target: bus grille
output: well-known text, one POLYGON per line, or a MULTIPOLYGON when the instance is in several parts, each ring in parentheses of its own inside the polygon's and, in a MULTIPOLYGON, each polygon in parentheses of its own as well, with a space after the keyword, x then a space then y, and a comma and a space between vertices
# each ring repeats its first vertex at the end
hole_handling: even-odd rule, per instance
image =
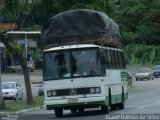
POLYGON ((100 87, 87 87, 83 88, 75 88, 65 89, 61 89, 49 91, 46 92, 51 94, 49 96, 47 97, 60 96, 69 96, 73 95, 71 96, 77 95, 92 94, 97 94, 101 93, 101 91, 100 87), (56 91, 56 94, 52 94, 54 92, 55 93, 56 91))

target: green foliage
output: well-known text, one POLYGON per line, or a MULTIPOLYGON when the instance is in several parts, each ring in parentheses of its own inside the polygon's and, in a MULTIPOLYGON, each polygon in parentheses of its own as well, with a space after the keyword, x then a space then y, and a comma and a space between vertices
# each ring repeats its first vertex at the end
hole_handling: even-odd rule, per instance
POLYGON ((5 31, 2 29, 0 29, 0 33, 3 33, 5 31))
POLYGON ((23 50, 20 45, 14 44, 12 46, 14 50, 13 53, 13 54, 18 55, 23 55, 23 50))
POLYGON ((36 61, 40 58, 42 58, 42 51, 40 50, 36 50, 38 51, 32 51, 32 52, 31 56, 34 61, 36 61))
POLYGON ((17 14, 19 10, 19 7, 17 6, 20 6, 19 1, 13 0, 4 0, 4 6, 1 12, 2 16, 5 16, 3 17, 8 18, 12 20, 16 20, 17 18, 17 14))
POLYGON ((42 29, 42 26, 38 25, 35 24, 35 25, 21 29, 23 32, 23 30, 26 31, 38 31, 42 29))
POLYGON ((94 10, 101 11, 105 13, 110 16, 113 14, 114 10, 110 2, 110 0, 95 0, 95 2, 93 2, 93 6, 94 10))
POLYGON ((90 5, 88 5, 81 3, 80 4, 76 4, 71 7, 71 9, 92 9, 94 8, 90 5))
MULTIPOLYGON (((85 9, 91 9, 104 12, 113 18, 117 22, 121 29, 124 40, 125 50, 129 62, 133 64, 135 63, 148 64, 146 63, 153 64, 160 63, 159 58, 160 60, 160 48, 157 46, 151 46, 160 44, 160 0, 121 0, 121 4, 118 6, 114 6, 111 4, 111 0, 34 0, 32 4, 29 3, 30 0, 26 0, 22 2, 22 4, 20 0, 3 0, 3 2, 0 2, 0 21, 16 21, 19 27, 24 29, 22 30, 32 30, 39 29, 52 17, 59 13, 67 10, 87 8, 85 9)), ((20 47, 14 45, 14 53, 19 54, 23 53, 20 47)), ((33 56, 34 59, 37 59, 37 55, 36 52, 33 56)), ((1 29, 0 32, 4 32, 1 29)))
POLYGON ((21 0, 4 0, 4 4, 3 2, 4 7, 0 7, 0 8, 4 8, 0 10, 1 19, 0 17, 1 22, 2 21, 16 21, 19 27, 28 27, 37 24, 42 26, 42 25, 52 17, 61 12, 74 9, 91 9, 95 10, 102 11, 109 15, 113 14, 113 8, 110 2, 112 0, 68 0, 36 0, 32 1, 32 3, 28 2, 31 0, 19 1, 21 0))
POLYGON ((150 53, 149 56, 149 60, 150 64, 154 62, 155 56, 155 49, 153 48, 150 53))
POLYGON ((136 58, 134 54, 131 54, 131 62, 130 60, 131 64, 135 64, 136 62, 136 58))
POLYGON ((122 29, 122 33, 124 38, 126 47, 125 46, 125 51, 128 57, 130 63, 133 64, 137 63, 138 64, 159 64, 160 54, 160 47, 153 45, 158 45, 160 40, 160 33, 159 35, 160 27, 160 1, 158 0, 151 0, 153 1, 147 0, 123 0, 120 6, 116 8, 115 7, 115 12, 114 17, 122 29))
POLYGON ((151 44, 155 45, 159 44, 160 38, 160 33, 159 35, 160 29, 160 1, 158 0, 122 0, 120 5, 119 7, 115 7, 115 13, 113 17, 117 21, 119 25, 122 30, 123 35, 125 40, 125 44, 135 43, 144 44, 151 44))
POLYGON ((129 60, 129 63, 132 64, 159 64, 160 62, 159 63, 160 55, 160 47, 158 46, 139 44, 131 44, 129 45, 128 45, 125 47, 124 48, 125 53, 129 60))

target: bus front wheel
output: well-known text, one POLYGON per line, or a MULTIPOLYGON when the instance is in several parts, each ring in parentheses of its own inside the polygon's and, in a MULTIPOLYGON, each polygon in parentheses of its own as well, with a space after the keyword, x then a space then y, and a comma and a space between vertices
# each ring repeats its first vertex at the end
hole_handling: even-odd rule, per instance
POLYGON ((55 108, 55 114, 57 118, 59 118, 63 116, 63 108, 55 108))
POLYGON ((101 108, 102 113, 106 113, 105 114, 109 112, 108 106, 106 105, 102 105, 101 108))

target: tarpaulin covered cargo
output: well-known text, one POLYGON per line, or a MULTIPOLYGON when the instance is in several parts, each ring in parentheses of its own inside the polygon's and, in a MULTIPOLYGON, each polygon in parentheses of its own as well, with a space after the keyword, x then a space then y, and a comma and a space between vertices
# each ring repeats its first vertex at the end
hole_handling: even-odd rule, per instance
POLYGON ((42 41, 45 45, 55 45, 74 44, 93 43, 97 44, 101 44, 107 46, 120 46, 121 44, 121 37, 118 25, 110 18, 104 13, 103 12, 99 12, 92 10, 83 9, 79 9, 77 10, 72 10, 61 13, 55 16, 48 21, 44 26, 41 33, 42 41))

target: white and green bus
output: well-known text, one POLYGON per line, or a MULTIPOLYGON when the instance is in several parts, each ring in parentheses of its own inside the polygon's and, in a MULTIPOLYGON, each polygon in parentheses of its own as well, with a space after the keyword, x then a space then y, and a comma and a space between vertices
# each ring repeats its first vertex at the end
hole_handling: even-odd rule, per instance
POLYGON ((103 113, 108 113, 109 109, 113 110, 120 109, 124 109, 124 105, 125 101, 128 97, 127 84, 127 78, 124 54, 122 50, 117 48, 100 46, 91 44, 81 44, 77 45, 70 45, 55 47, 48 49, 44 51, 44 73, 43 71, 44 87, 45 103, 47 110, 54 109, 56 117, 63 117, 63 110, 68 109, 73 113, 80 112, 84 112, 85 109, 90 108, 96 107, 100 107, 103 113))

